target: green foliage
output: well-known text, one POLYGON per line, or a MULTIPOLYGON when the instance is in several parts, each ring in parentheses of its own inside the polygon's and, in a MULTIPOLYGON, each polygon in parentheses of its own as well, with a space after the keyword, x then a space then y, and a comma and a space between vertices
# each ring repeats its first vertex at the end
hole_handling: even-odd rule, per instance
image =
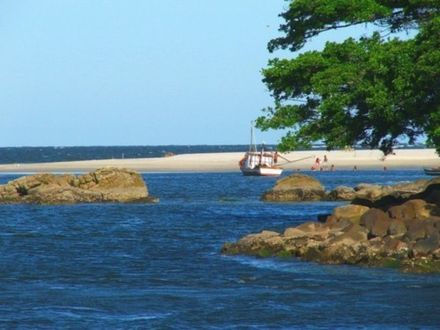
POLYGON ((325 31, 367 22, 387 27, 389 31, 414 28, 419 32, 413 39, 401 40, 394 38, 385 40, 379 32, 357 40, 350 38, 341 43, 328 42, 322 51, 310 51, 291 59, 273 59, 263 71, 264 81, 274 97, 274 106, 266 109, 264 115, 257 119, 257 126, 262 129, 289 129, 280 146, 280 150, 289 150, 308 146, 315 141, 324 141, 329 149, 348 146, 358 143, 372 148, 378 147, 386 153, 391 151, 398 138, 406 136, 411 144, 419 135, 426 134, 430 142, 440 150, 440 43, 440 2, 431 0, 395 1, 364 0, 360 1, 342 0, 297 0, 291 2, 288 10, 280 15, 287 21, 279 28, 286 36, 270 41, 268 49, 287 48, 293 51, 300 49, 309 38, 325 31))
POLYGON ((21 185, 16 188, 17 193, 21 196, 25 196, 28 195, 28 190, 25 186, 21 186, 21 185))

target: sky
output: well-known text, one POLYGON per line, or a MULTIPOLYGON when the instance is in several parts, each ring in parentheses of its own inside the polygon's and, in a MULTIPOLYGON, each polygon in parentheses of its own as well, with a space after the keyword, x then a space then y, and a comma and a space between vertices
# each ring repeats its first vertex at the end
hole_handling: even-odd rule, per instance
MULTIPOLYGON (((261 109, 274 104, 269 92, 262 82, 261 70, 267 65, 268 59, 281 55, 267 52, 267 41, 280 35, 277 29, 282 21, 278 16, 288 4, 283 0, 68 0, 2 0, 0 4, 0 146, 58 146, 141 145, 248 144, 250 122, 262 114, 261 109)), ((327 39, 342 40, 354 31, 339 31, 316 38, 306 49, 320 48, 327 39)), ((257 132, 257 142, 277 143, 283 132, 257 132)), ((293 55, 281 51, 282 57, 293 55)))

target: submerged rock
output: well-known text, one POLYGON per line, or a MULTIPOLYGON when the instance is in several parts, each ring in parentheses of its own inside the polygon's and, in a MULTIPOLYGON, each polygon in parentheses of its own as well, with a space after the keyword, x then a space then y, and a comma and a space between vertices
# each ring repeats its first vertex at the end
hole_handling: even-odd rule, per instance
POLYGON ((278 180, 273 188, 262 195, 262 200, 279 202, 298 201, 315 201, 323 199, 325 195, 324 186, 316 179, 310 176, 301 174, 294 174, 278 180))
POLYGON ((21 177, 4 185, 0 185, 0 203, 29 203, 52 204, 80 203, 97 202, 136 202, 140 201, 151 202, 157 201, 154 197, 149 196, 147 187, 140 174, 130 170, 114 168, 102 168, 88 174, 78 176, 68 175, 39 174, 21 177))

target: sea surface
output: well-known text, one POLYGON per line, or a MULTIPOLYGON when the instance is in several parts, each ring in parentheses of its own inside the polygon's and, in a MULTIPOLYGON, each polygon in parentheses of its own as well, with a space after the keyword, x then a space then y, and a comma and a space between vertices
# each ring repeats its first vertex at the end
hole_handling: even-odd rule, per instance
MULTIPOLYGON (((440 275, 424 275, 404 274, 392 269, 321 265, 294 259, 260 258, 240 256, 223 256, 220 252, 223 243, 236 240, 245 235, 266 229, 280 231, 327 212, 342 203, 325 202, 281 204, 260 202, 259 196, 275 182, 274 178, 244 177, 237 173, 187 174, 144 174, 151 194, 160 198, 159 204, 85 204, 66 206, 0 205, 0 328, 25 329, 114 329, 320 329, 324 328, 415 329, 440 329, 440 275)), ((341 184, 353 186, 361 182, 389 184, 425 177, 420 170, 390 170, 386 171, 343 171, 312 173, 330 189, 341 184)), ((0 184, 16 177, 9 175, 0 175, 0 184)))
MULTIPOLYGON (((106 159, 139 158, 162 157, 168 153, 178 154, 199 153, 239 152, 244 152, 250 149, 248 145, 166 145, 152 146, 146 145, 144 146, 76 146, 56 147, 52 146, 48 147, 0 147, 0 164, 29 163, 54 162, 67 161, 93 160, 106 159)), ((315 150, 325 150, 324 145, 315 145, 311 147, 315 150)), ((265 145, 265 150, 276 150, 276 145, 265 145)), ((422 148, 426 146, 422 145, 412 147, 422 148)), ((401 146, 405 148, 411 148, 411 146, 401 146)), ((260 150, 260 144, 257 149, 260 150)))
MULTIPOLYGON (((249 149, 249 145, 160 145, 158 146, 84 146, 56 147, 0 147, 0 164, 29 163, 71 161, 109 159, 136 158, 162 157, 168 153, 178 154, 199 153, 236 152, 243 152, 249 149)), ((265 147, 271 149, 276 148, 272 144, 265 147)))

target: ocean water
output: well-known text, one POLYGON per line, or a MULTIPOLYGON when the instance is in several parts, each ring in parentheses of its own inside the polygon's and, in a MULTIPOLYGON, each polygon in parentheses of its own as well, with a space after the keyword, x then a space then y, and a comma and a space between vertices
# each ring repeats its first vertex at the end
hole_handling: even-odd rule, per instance
MULTIPOLYGON (((258 197, 275 182, 273 178, 244 177, 238 173, 144 174, 151 194, 161 198, 159 204, 85 204, 66 206, 0 205, 0 328, 36 329, 40 328, 105 329, 298 329, 311 328, 436 329, 440 327, 440 275, 424 275, 404 274, 392 269, 323 265, 291 259, 263 259, 241 256, 224 256, 219 253, 223 243, 236 240, 247 234, 267 229, 279 231, 327 212, 341 203, 329 202, 282 204, 260 202, 258 197)), ((425 177, 421 171, 344 171, 313 173, 330 189, 339 184, 353 185, 364 182, 388 184, 425 177)), ((0 182, 6 182, 15 176, 1 175, 0 182)))
MULTIPOLYGON (((53 162, 104 159, 138 158, 161 157, 168 153, 180 154, 197 153, 236 152, 242 152, 248 150, 248 145, 163 145, 161 146, 94 146, 80 147, 76 146, 70 147, 0 147, 0 164, 27 163, 53 162)), ((270 145, 266 148, 275 148, 270 145)))

